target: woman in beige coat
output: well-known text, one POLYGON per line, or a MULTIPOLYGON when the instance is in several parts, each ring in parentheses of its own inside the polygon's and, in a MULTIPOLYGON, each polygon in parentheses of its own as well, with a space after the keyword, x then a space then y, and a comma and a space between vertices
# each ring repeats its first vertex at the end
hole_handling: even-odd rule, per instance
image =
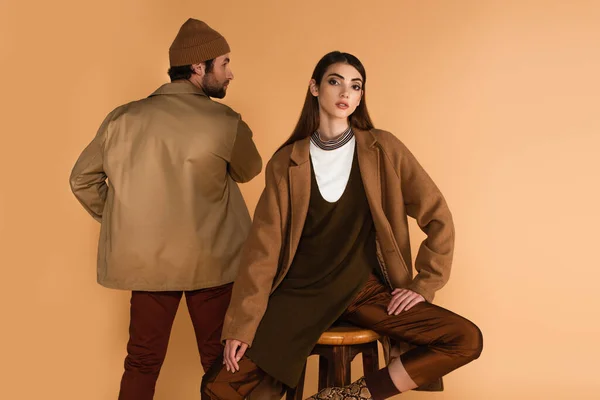
POLYGON ((295 387, 306 359, 322 332, 340 319, 373 330, 395 341, 404 341, 415 345, 414 349, 392 359, 388 366, 345 387, 325 389, 311 399, 383 399, 430 382, 477 358, 482 350, 481 330, 465 318, 432 304, 434 293, 448 281, 453 252, 454 230, 450 211, 438 188, 409 151, 394 135, 374 128, 368 113, 365 98, 366 73, 360 61, 350 54, 332 51, 319 61, 313 73, 300 119, 292 135, 274 155, 266 167, 266 186, 257 206, 249 238, 245 246, 222 336, 226 343, 223 366, 217 365, 206 374, 202 390, 204 398, 221 399, 266 398, 264 394, 257 397, 255 389, 268 380, 295 387), (414 217, 426 236, 414 261, 417 274, 413 276, 407 216, 414 217))

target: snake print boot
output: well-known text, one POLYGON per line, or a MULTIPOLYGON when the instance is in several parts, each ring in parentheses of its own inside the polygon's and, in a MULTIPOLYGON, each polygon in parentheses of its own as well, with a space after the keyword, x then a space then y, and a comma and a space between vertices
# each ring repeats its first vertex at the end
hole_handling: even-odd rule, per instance
POLYGON ((325 388, 313 396, 308 398, 307 400, 372 400, 371 394, 366 385, 364 377, 359 379, 355 382, 347 386, 341 387, 335 387, 325 388))

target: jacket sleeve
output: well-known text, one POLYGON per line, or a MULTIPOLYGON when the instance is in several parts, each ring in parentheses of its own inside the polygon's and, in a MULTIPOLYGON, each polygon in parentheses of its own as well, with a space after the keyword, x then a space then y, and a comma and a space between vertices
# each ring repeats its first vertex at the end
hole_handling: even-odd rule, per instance
POLYGON ((258 326, 266 310, 273 283, 278 267, 282 244, 282 227, 278 195, 278 179, 275 175, 270 161, 266 168, 266 184, 256 207, 252 227, 242 253, 239 272, 234 284, 231 301, 225 317, 222 340, 233 339, 239 340, 251 346, 258 326))
POLYGON ((415 268, 418 272, 410 286, 409 289, 420 294, 430 303, 433 299, 436 291, 443 287, 449 279, 454 247, 454 227, 451 213, 441 192, 413 155, 401 142, 402 156, 400 168, 401 187, 407 214, 415 219, 421 229, 427 236, 420 246, 415 261, 415 268))
POLYGON ((107 177, 103 168, 103 151, 106 132, 110 119, 111 115, 109 115, 102 124, 95 137, 89 145, 84 150, 79 157, 70 175, 70 183, 71 189, 75 196, 92 217, 98 221, 101 222, 104 207, 107 195, 108 187, 106 181, 107 177))
POLYGON ((236 138, 234 143, 228 168, 231 175, 234 181, 242 183, 249 181, 259 174, 262 168, 262 159, 252 139, 253 135, 251 130, 247 124, 240 118, 238 121, 236 138))

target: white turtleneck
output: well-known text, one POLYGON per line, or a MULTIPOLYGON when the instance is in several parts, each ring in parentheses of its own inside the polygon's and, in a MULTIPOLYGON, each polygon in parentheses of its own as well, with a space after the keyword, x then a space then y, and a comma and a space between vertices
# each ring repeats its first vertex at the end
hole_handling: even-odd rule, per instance
POLYGON ((345 189, 349 179, 355 150, 355 137, 353 136, 348 143, 339 148, 332 150, 324 150, 320 148, 311 141, 310 144, 310 154, 319 190, 323 198, 328 202, 333 203, 339 200, 345 189))

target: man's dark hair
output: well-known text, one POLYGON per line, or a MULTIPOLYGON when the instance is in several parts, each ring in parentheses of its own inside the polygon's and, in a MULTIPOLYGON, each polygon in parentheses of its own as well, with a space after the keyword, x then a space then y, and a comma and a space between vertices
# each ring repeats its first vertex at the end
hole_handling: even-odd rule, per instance
POLYGON ((214 65, 214 59, 210 59, 210 60, 205 61, 206 69, 205 73, 209 73, 212 72, 214 65))
MULTIPOLYGON (((186 65, 182 66, 178 66, 169 68, 168 74, 172 82, 176 80, 188 79, 192 76, 193 72, 191 65, 186 65)), ((205 61, 206 67, 206 73, 210 73, 214 66, 214 59, 205 61)))

